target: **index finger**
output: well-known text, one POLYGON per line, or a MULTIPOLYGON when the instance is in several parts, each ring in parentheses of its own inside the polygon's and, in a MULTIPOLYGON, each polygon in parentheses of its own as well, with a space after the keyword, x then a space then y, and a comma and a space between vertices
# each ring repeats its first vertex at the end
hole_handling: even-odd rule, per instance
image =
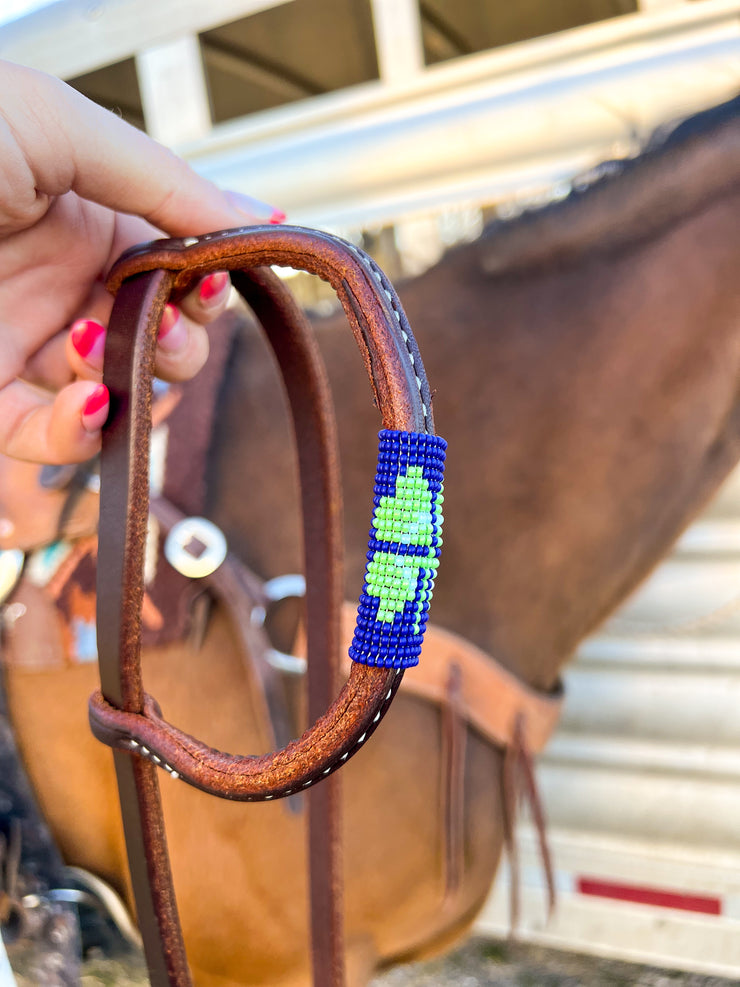
POLYGON ((255 215, 248 198, 230 196, 202 177, 176 155, 112 113, 96 105, 58 79, 18 65, 0 62, 0 89, 3 93, 2 113, 18 146, 16 154, 5 156, 3 183, 27 187, 39 197, 37 209, 44 208, 43 197, 73 193, 118 212, 138 215, 172 236, 196 235, 218 229, 253 223, 265 218, 255 215), (30 169, 34 182, 26 181, 30 169))

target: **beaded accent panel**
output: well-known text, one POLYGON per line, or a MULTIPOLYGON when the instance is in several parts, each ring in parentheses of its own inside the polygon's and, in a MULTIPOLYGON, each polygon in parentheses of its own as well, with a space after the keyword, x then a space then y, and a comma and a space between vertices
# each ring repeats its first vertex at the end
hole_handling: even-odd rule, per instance
POLYGON ((355 634, 348 653, 353 660, 367 665, 402 668, 418 664, 440 554, 443 493, 443 470, 447 443, 440 437, 421 433, 384 430, 379 433, 380 440, 373 515, 364 585, 359 604, 355 634))

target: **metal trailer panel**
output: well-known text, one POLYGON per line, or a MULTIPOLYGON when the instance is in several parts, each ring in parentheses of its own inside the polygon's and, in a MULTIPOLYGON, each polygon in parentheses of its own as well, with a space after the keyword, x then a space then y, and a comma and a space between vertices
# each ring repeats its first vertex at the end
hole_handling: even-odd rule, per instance
MULTIPOLYGON (((545 896, 534 835, 525 819, 519 828, 523 862, 521 936, 544 944, 711 974, 740 977, 740 679, 740 472, 737 468, 699 520, 682 537, 674 551, 602 630, 584 643, 566 676, 566 699, 562 721, 541 761, 537 773, 550 822, 553 856, 560 896, 556 914, 547 922, 545 896)), ((478 924, 479 931, 503 934, 509 923, 505 873, 500 875, 478 924)))

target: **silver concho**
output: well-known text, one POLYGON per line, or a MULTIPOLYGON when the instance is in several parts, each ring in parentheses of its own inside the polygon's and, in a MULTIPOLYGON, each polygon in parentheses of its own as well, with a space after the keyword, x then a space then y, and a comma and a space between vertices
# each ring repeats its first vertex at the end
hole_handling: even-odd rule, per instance
POLYGON ((171 566, 183 575, 190 578, 202 578, 211 574, 222 564, 227 554, 227 542, 221 530, 213 523, 202 517, 188 517, 175 524, 167 536, 164 546, 164 554, 171 566))

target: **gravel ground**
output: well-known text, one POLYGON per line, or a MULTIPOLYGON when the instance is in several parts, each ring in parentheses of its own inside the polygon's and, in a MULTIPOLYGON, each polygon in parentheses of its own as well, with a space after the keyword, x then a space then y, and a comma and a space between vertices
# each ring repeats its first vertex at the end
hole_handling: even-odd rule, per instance
MULTIPOLYGON (((740 980, 665 970, 551 950, 534 946, 474 938, 466 945, 442 959, 429 962, 396 967, 374 980, 371 987, 734 987, 740 987, 740 980)), ((124 960, 93 959, 83 965, 80 987, 146 987, 148 982, 140 956, 124 960)), ((17 987, 40 987, 37 981, 20 975, 17 987)), ((14 966, 19 957, 13 957, 14 966)))
POLYGON ((373 982, 372 987, 484 987, 729 987, 740 984, 738 980, 671 971, 546 949, 535 946, 474 938, 468 944, 441 960, 395 968, 373 982))

